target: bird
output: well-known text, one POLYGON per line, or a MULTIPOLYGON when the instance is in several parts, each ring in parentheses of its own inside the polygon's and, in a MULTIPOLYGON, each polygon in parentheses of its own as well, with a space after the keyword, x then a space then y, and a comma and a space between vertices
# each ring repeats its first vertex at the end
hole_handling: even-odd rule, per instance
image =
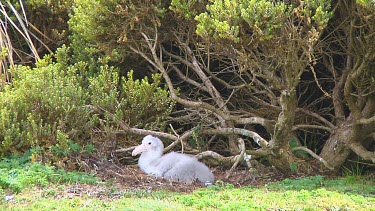
POLYGON ((142 171, 147 174, 152 175, 156 177, 161 177, 169 180, 188 183, 190 184, 198 180, 199 181, 208 185, 213 183, 215 178, 213 174, 207 166, 201 162, 200 163, 196 157, 175 152, 171 152, 167 154, 163 155, 164 145, 160 139, 151 135, 146 135, 143 139, 141 144, 135 147, 135 148, 132 152, 132 156, 137 156, 135 155, 141 154, 138 161, 138 165, 142 171))

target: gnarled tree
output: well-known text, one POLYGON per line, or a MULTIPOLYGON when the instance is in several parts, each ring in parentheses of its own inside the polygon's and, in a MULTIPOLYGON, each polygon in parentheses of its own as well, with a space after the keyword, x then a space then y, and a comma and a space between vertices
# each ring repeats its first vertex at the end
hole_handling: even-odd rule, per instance
MULTIPOLYGON (((271 164, 286 172, 297 170, 308 172, 313 168, 336 172, 348 157, 351 151, 366 160, 374 161, 374 152, 370 150, 374 142, 375 105, 374 98, 374 30, 373 26, 375 6, 373 0, 351 1, 338 0, 302 1, 241 0, 225 1, 172 0, 159 2, 152 1, 146 6, 139 2, 115 7, 112 12, 118 17, 136 17, 121 20, 122 27, 117 27, 116 40, 120 49, 128 49, 146 61, 151 72, 161 73, 174 101, 178 103, 171 121, 178 131, 185 131, 183 135, 149 132, 175 140, 174 144, 182 141, 184 147, 189 137, 195 140, 197 145, 203 144, 207 148, 214 148, 221 154, 239 154, 240 158, 250 155, 267 158, 271 164), (147 13, 140 13, 150 7, 147 13)), ((123 125, 124 130, 131 133, 143 134, 148 132, 141 130, 123 125)), ((220 154, 209 152, 203 154, 220 159, 220 154)), ((106 42, 95 40, 99 47, 106 42)), ((127 53, 126 57, 133 57, 132 53, 127 53)), ((231 163, 238 163, 235 158, 231 163)))

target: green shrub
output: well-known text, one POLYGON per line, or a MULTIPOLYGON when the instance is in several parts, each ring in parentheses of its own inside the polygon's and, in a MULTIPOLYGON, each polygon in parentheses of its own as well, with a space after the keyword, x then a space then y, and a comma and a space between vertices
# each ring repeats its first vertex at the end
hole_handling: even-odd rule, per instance
MULTIPOLYGON (((146 77, 141 80, 135 80, 133 77, 133 71, 128 72, 127 77, 122 77, 120 81, 118 74, 115 69, 104 65, 97 76, 90 78, 89 92, 92 105, 98 106, 115 115, 116 119, 109 118, 108 116, 101 116, 106 121, 102 121, 102 128, 104 128, 109 135, 118 129, 118 120, 121 120, 133 127, 164 131, 167 122, 167 118, 171 112, 175 104, 169 96, 169 92, 167 90, 160 87, 161 75, 157 74, 152 75, 152 82, 146 77)), ((125 145, 126 138, 117 137, 117 144, 125 145)))
POLYGON ((85 152, 93 152, 98 145, 102 146, 105 140, 101 139, 93 146, 93 131, 104 131, 111 135, 117 129, 118 120, 122 120, 132 126, 157 130, 163 130, 166 124, 166 120, 174 105, 167 90, 160 87, 161 76, 157 74, 152 76, 152 83, 147 77, 141 80, 134 80, 132 71, 128 73, 127 77, 120 78, 116 69, 107 65, 98 66, 95 74, 88 71, 88 64, 84 62, 72 63, 68 48, 63 46, 53 56, 49 55, 37 63, 35 68, 19 66, 12 70, 13 78, 12 83, 6 86, 0 94, 0 156, 8 155, 17 152, 23 152, 31 148, 40 150, 33 155, 59 162, 64 157, 85 152), (89 105, 98 106, 116 115, 116 119, 110 118, 106 115, 94 114, 89 105))
POLYGON ((77 1, 73 9, 74 11, 69 20, 69 28, 72 32, 70 37, 75 61, 91 61, 90 64, 101 59, 119 62, 127 59, 129 55, 126 50, 126 44, 130 39, 137 39, 133 36, 140 36, 138 30, 144 32, 149 28, 153 29, 153 25, 161 25, 160 17, 163 17, 169 1, 158 1, 154 0, 148 1, 146 5, 141 1, 105 0, 82 0, 77 1))
POLYGON ((83 79, 78 73, 81 69, 81 64, 71 66, 67 66, 68 61, 62 60, 67 53, 67 49, 63 46, 56 54, 57 62, 52 62, 51 56, 47 56, 42 60, 38 62, 36 68, 32 68, 23 66, 19 66, 12 70, 13 78, 12 83, 6 87, 4 91, 0 93, 0 137, 1 145, 0 152, 2 155, 17 151, 24 151, 30 148, 39 146, 46 149, 58 143, 57 130, 75 140, 86 140, 92 125, 90 121, 90 112, 85 106, 88 99, 88 94, 82 87, 83 79))

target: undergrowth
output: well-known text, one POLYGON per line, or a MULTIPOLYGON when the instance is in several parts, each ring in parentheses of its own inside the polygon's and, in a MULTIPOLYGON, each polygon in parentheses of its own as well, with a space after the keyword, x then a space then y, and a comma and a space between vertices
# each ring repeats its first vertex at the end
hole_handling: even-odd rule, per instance
POLYGON ((62 169, 57 169, 53 166, 44 165, 40 163, 36 162, 32 163, 30 158, 31 154, 30 152, 26 152, 23 156, 16 154, 6 158, 2 158, 0 162, 0 190, 6 189, 12 192, 20 193, 23 189, 38 186, 45 187, 52 183, 58 184, 69 183, 75 183, 94 184, 98 182, 98 178, 94 177, 93 175, 89 175, 83 172, 67 172, 62 169))

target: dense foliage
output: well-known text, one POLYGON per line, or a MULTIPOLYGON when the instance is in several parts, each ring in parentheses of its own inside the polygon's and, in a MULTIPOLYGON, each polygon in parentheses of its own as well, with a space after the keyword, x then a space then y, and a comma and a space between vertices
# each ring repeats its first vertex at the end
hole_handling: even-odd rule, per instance
MULTIPOLYGON (((219 153, 202 154, 222 163, 236 166, 248 155, 264 160, 284 172, 325 173, 337 173, 350 157, 363 163, 374 162, 375 130, 375 107, 374 78, 375 50, 374 35, 375 5, 373 0, 308 0, 304 1, 244 0, 178 0, 166 1, 83 0, 79 1, 26 1, 28 12, 32 13, 30 21, 40 28, 46 27, 44 34, 69 32, 69 39, 59 39, 65 46, 32 65, 11 67, 13 79, 3 79, 8 85, 0 87, 0 127, 1 153, 5 154, 39 147, 49 158, 56 154, 63 156, 84 152, 87 146, 100 147, 99 151, 110 152, 121 146, 131 145, 131 136, 162 131, 158 135, 174 140, 180 140, 186 149, 196 153, 195 148, 212 150, 219 153), (50 13, 46 15, 51 22, 44 22, 37 12, 45 6, 50 13), (60 21, 57 15, 68 24, 61 29, 49 24, 60 21)), ((0 59, 10 52, 2 52, 0 59)))
MULTIPOLYGON (((115 113, 117 117, 132 125, 137 125, 152 129, 162 129, 166 118, 173 107, 173 103, 168 99, 168 92, 159 87, 160 75, 152 75, 153 82, 151 84, 148 79, 138 80, 133 79, 133 73, 129 72, 127 78, 119 77, 115 69, 107 65, 98 67, 97 73, 90 77, 87 73, 87 63, 79 62, 70 65, 68 48, 62 46, 53 56, 48 55, 37 63, 35 68, 24 66, 17 66, 12 70, 13 76, 12 83, 5 87, 4 91, 0 93, 1 105, 0 118, 1 155, 25 151, 31 148, 38 148, 43 156, 54 161, 59 161, 61 157, 83 152, 85 146, 103 146, 103 135, 95 134, 95 128, 107 128, 108 137, 116 127, 111 118, 106 121, 99 121, 99 116, 94 114, 90 106, 97 106, 107 111, 115 113)), ((119 144, 130 144, 122 142, 119 138, 119 144)), ((104 116, 100 118, 105 120, 104 116)))

